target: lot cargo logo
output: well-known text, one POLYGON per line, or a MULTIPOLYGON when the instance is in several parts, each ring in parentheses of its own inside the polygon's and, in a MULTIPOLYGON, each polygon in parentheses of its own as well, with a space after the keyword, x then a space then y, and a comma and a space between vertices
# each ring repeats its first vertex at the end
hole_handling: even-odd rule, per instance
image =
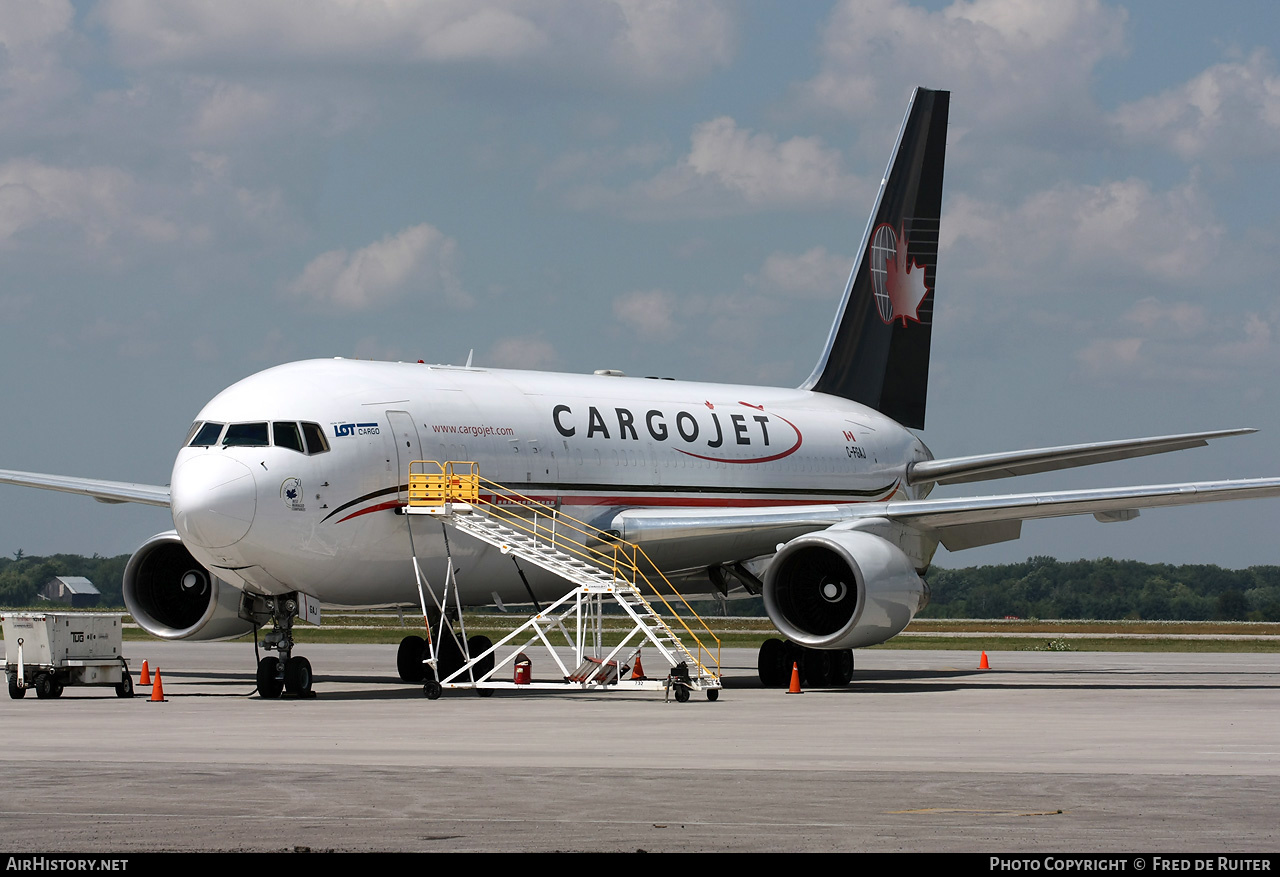
POLYGON ((712 402, 706 401, 706 411, 702 411, 650 409, 642 413, 624 407, 604 408, 580 405, 577 412, 568 404, 555 405, 550 416, 558 433, 566 438, 577 436, 582 428, 586 439, 615 439, 623 441, 639 441, 641 429, 655 442, 684 444, 673 449, 684 455, 704 460, 734 464, 764 463, 788 457, 800 448, 803 440, 800 430, 788 420, 777 415, 766 414, 763 407, 744 402, 736 403, 751 411, 717 411, 712 402), (733 450, 745 456, 732 455, 733 450))
POLYGON ((377 422, 372 422, 368 423, 343 423, 333 424, 335 437, 344 437, 354 435, 375 435, 379 434, 379 426, 377 422))
POLYGON ((886 223, 878 226, 872 235, 869 256, 869 269, 878 311, 883 322, 889 324, 900 318, 905 328, 908 320, 921 322, 918 312, 921 304, 930 291, 925 284, 925 266, 918 265, 908 257, 908 242, 906 234, 895 232, 894 227, 886 223))

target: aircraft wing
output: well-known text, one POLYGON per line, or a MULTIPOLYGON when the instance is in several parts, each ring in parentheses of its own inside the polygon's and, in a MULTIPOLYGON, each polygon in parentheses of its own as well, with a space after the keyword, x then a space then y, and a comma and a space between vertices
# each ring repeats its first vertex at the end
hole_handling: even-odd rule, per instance
POLYGON ((105 503, 136 503, 164 507, 170 507, 170 489, 166 486, 160 486, 7 470, 0 470, 0 483, 4 483, 85 495, 105 503))
POLYGON ((1165 436, 1111 441, 923 461, 910 465, 906 479, 912 485, 925 483, 952 484, 975 482, 1057 470, 1168 452, 1206 445, 1212 439, 1256 433, 1256 429, 1241 428, 1165 436))
POLYGON ((1125 521, 1137 516, 1138 509, 1232 500, 1280 496, 1280 478, 1238 480, 969 497, 812 506, 714 510, 703 509, 625 510, 614 517, 612 527, 625 539, 641 544, 662 543, 666 552, 683 540, 700 540, 704 549, 709 539, 727 561, 774 553, 778 544, 809 532, 869 518, 886 519, 932 533, 951 551, 1019 538, 1023 520, 1084 514, 1092 514, 1102 522, 1125 521))

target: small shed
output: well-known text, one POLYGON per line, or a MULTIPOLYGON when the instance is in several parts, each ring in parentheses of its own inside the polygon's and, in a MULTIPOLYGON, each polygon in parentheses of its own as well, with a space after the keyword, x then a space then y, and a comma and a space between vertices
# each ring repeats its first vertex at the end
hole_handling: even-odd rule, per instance
POLYGON ((39 596, 46 600, 68 604, 76 608, 85 608, 94 606, 99 602, 101 594, 88 578, 78 576, 57 576, 50 579, 39 592, 39 596))

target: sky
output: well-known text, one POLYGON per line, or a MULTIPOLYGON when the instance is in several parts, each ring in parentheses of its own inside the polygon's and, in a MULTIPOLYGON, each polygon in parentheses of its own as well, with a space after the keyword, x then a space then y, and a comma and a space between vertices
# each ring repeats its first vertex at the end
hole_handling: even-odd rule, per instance
MULTIPOLYGON (((1000 0, 820 2, 609 0, 0 0, 0 468, 163 484, 195 412, 231 382, 284 361, 332 356, 462 363, 579 372, 603 368, 692 379, 795 387, 809 375, 826 337, 913 86, 952 91, 927 422, 921 436, 938 457, 1217 428, 1256 426, 1259 434, 1167 456, 934 491, 934 496, 1280 475, 1280 305, 1275 284, 1280 253, 1280 4, 1000 0)), ((1026 523, 1022 540, 938 557, 941 566, 1009 562, 1040 554, 1242 566, 1280 563, 1280 500, 1149 511, 1131 523, 1100 525, 1090 517, 1026 523)), ((0 552, 123 554, 172 524, 163 510, 0 486, 0 552)))

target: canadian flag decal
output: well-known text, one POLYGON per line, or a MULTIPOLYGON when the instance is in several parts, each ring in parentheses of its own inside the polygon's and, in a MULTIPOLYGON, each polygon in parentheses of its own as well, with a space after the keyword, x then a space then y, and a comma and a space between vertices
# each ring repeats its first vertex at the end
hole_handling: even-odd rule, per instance
POLYGON ((876 227, 871 239, 869 258, 869 268, 876 302, 880 317, 887 324, 900 318, 905 326, 908 320, 921 322, 918 311, 929 290, 925 283, 925 267, 909 259, 907 238, 887 223, 876 227))

